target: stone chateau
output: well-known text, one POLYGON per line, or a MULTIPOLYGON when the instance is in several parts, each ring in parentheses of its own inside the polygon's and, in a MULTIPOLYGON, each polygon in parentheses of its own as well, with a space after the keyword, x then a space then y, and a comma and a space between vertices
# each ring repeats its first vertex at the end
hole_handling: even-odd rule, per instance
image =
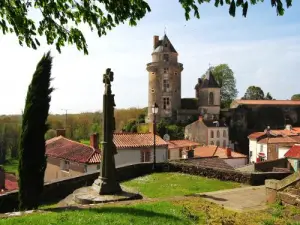
POLYGON ((209 69, 204 79, 198 78, 198 81, 195 87, 195 98, 181 98, 181 76, 183 69, 183 64, 178 62, 178 53, 171 42, 165 34, 161 40, 158 35, 153 37, 153 43, 152 62, 147 64, 147 70, 149 74, 148 99, 148 113, 147 122, 153 122, 152 106, 155 102, 159 108, 156 118, 158 122, 161 119, 170 119, 180 121, 186 120, 193 116, 197 116, 202 115, 206 119, 219 119, 220 111, 220 87, 214 78, 211 71, 209 69))

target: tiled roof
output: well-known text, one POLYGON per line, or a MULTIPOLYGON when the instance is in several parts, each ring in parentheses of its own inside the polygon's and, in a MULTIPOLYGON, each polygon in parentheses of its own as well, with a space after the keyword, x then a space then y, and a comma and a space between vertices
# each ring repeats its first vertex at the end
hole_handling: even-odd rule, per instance
POLYGON ((191 164, 202 167, 210 168, 214 168, 225 169, 233 170, 235 169, 224 161, 224 160, 217 157, 206 157, 202 158, 196 158, 185 160, 184 163, 191 164))
POLYGON ((259 143, 271 144, 282 143, 297 143, 297 141, 291 137, 283 137, 279 136, 281 137, 269 137, 269 138, 267 137, 262 139, 257 142, 259 143))
MULTIPOLYGON (((133 148, 148 147, 153 147, 154 143, 154 137, 153 133, 114 133, 113 139, 115 146, 116 144, 117 149, 133 148)), ((156 146, 167 146, 168 144, 162 138, 157 135, 156 136, 156 146)))
POLYGON ((4 194, 3 193, 15 190, 19 189, 18 188, 18 182, 16 176, 13 175, 9 173, 5 173, 5 190, 1 192, 1 191, 0 189, 0 194, 4 194))
POLYGON ((295 144, 295 145, 291 147, 288 151, 288 152, 285 153, 285 157, 289 158, 293 158, 300 159, 300 145, 295 144))
POLYGON ((46 143, 46 155, 52 157, 59 158, 80 163, 92 163, 90 164, 99 163, 100 161, 100 152, 99 150, 87 145, 74 141, 73 141, 61 136, 50 139, 46 143))
POLYGON ((206 74, 205 78, 203 79, 200 87, 203 88, 220 88, 219 84, 218 84, 213 75, 211 69, 209 69, 206 74))
POLYGON ((275 105, 273 106, 282 105, 286 105, 290 106, 291 105, 295 105, 300 106, 300 101, 286 100, 244 100, 240 99, 242 100, 234 100, 231 105, 231 108, 234 108, 238 106, 239 105, 275 105))
POLYGON ((175 149, 179 148, 188 147, 198 146, 200 145, 199 143, 188 140, 170 140, 168 143, 167 141, 168 145, 168 149, 175 149))
POLYGON ((158 44, 155 50, 153 51, 156 53, 166 52, 170 52, 177 53, 174 47, 168 38, 167 35, 164 35, 162 39, 158 41, 158 44), (169 43, 168 47, 165 47, 164 45, 165 43, 169 43))
POLYGON ((202 146, 195 148, 194 153, 195 157, 207 157, 218 156, 218 157, 223 159, 232 158, 246 158, 247 156, 243 154, 237 152, 231 151, 231 157, 228 157, 227 154, 227 150, 223 148, 213 145, 209 145, 207 146, 202 146))
POLYGON ((265 132, 256 132, 251 134, 247 137, 252 140, 255 139, 256 139, 266 134, 265 132))

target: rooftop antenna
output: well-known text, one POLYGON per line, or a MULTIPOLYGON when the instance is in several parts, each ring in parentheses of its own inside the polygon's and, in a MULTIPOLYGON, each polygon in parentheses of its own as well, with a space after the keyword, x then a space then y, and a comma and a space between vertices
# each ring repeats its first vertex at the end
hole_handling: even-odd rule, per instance
POLYGON ((166 35, 166 29, 167 29, 165 25, 164 27, 164 35, 166 35))

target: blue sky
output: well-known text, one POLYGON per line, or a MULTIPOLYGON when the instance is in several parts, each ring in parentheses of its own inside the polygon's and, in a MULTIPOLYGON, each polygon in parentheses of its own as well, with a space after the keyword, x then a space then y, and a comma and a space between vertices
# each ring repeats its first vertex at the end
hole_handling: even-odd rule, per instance
POLYGON ((211 4, 204 4, 200 6, 201 19, 185 20, 184 12, 178 1, 168 0, 159 1, 155 0, 149 0, 152 11, 141 20, 136 27, 130 27, 126 24, 117 27, 106 36, 99 38, 96 33, 92 33, 86 26, 81 26, 89 46, 89 55, 85 56, 82 52, 78 52, 74 46, 69 46, 62 49, 62 54, 58 53, 53 46, 47 46, 42 40, 42 46, 37 50, 19 46, 17 39, 12 35, 0 36, 0 60, 1 64, 0 87, 1 104, 0 114, 15 114, 20 113, 24 106, 27 89, 38 61, 45 52, 51 49, 54 57, 52 75, 54 79, 52 85, 57 89, 53 92, 50 109, 51 113, 64 113, 63 109, 68 109, 72 113, 102 110, 102 98, 103 90, 102 75, 109 66, 115 72, 115 79, 113 87, 117 108, 140 107, 147 107, 148 76, 145 65, 151 61, 152 43, 153 35, 163 35, 165 25, 167 29, 167 34, 179 54, 179 61, 185 66, 182 75, 182 97, 194 97, 194 87, 198 78, 207 70, 209 63, 215 65, 226 63, 231 67, 235 74, 239 96, 243 96, 248 86, 253 85, 260 86, 266 92, 270 92, 275 99, 289 99, 294 93, 300 93, 299 83, 300 59, 300 2, 293 0, 293 8, 287 9, 284 17, 277 17, 275 9, 271 7, 269 1, 249 8, 247 18, 243 18, 239 9, 236 17, 232 18, 228 13, 228 7, 216 8, 211 4))

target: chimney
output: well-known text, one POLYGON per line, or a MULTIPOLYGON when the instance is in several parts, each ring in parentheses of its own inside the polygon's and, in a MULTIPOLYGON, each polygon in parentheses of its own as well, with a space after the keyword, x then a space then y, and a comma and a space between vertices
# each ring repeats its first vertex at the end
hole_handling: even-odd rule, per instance
POLYGON ((0 193, 1 191, 1 190, 5 189, 5 169, 4 171, 3 167, 0 166, 0 193))
POLYGON ((66 130, 64 129, 57 129, 56 131, 57 137, 60 136, 61 136, 65 137, 66 135, 66 130))
POLYGON ((199 121, 203 121, 203 118, 200 114, 199 119, 199 121))
POLYGON ((228 147, 226 149, 226 155, 229 159, 231 156, 232 149, 228 147))
POLYGON ((99 139, 98 141, 99 134, 97 133, 95 133, 91 135, 90 138, 90 146, 94 148, 95 149, 99 149, 99 139))
POLYGON ((288 124, 287 124, 285 128, 287 130, 291 131, 292 129, 292 125, 288 124))
POLYGON ((153 38, 153 50, 155 50, 158 44, 159 40, 159 36, 156 36, 156 34, 153 38))

